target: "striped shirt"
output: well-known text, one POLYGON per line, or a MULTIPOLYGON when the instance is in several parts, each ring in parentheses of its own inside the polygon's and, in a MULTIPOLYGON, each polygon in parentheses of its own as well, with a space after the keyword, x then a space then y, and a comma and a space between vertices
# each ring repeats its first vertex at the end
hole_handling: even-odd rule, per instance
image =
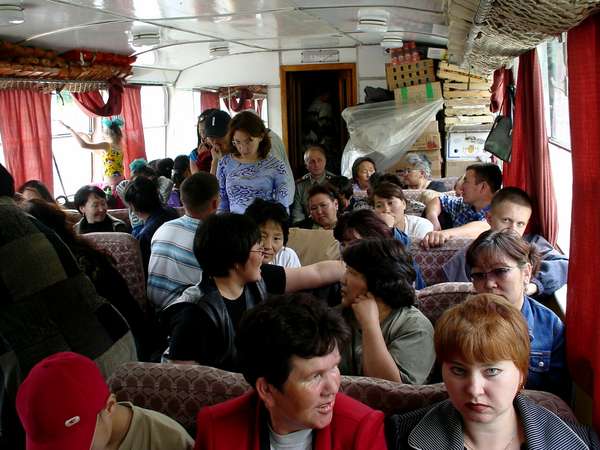
POLYGON ((201 221, 185 215, 179 218, 165 223, 155 233, 151 242, 151 254, 149 263, 147 288, 148 298, 159 312, 176 300, 187 287, 198 283, 201 279, 202 271, 193 252, 193 243, 196 230, 201 221))

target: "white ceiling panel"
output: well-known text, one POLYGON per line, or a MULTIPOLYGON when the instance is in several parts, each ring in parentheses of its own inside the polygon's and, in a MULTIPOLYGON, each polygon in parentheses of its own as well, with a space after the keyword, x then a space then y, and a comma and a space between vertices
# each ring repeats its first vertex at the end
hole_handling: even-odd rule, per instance
POLYGON ((293 5, 290 0, 171 0, 65 0, 69 3, 94 8, 99 8, 131 18, 142 19, 157 19, 220 15, 253 13, 259 11, 270 11, 284 9, 292 9, 293 5))
POLYGON ((128 78, 128 82, 141 83, 174 84, 179 75, 179 71, 170 70, 148 69, 134 66, 132 75, 128 78))
MULTIPOLYGON (((389 7, 385 8, 391 15, 388 28, 389 32, 394 29, 423 32, 431 33, 433 24, 445 25, 445 17, 442 13, 434 12, 418 12, 401 8, 395 8, 389 7)), ((314 16, 319 18, 335 27, 339 30, 345 32, 352 32, 356 31, 358 19, 358 11, 361 9, 357 7, 349 7, 347 8, 322 8, 308 9, 304 11, 314 16)))
POLYGON ((235 40, 263 38, 288 37, 294 36, 335 34, 336 30, 320 19, 300 11, 280 11, 269 13, 259 13, 248 15, 225 16, 209 18, 205 17, 200 17, 192 19, 181 19, 152 21, 152 23, 159 25, 163 24, 183 30, 204 34, 227 40, 235 40))
MULTIPOLYGON (((424 33, 402 32, 395 31, 394 34, 400 35, 401 38, 406 41, 415 41, 422 44, 431 45, 439 45, 443 46, 447 45, 447 38, 424 33)), ((383 37, 383 33, 364 33, 359 32, 355 33, 349 33, 349 35, 360 42, 365 45, 372 45, 379 44, 383 37)))
POLYGON ((61 4, 51 3, 45 0, 28 0, 24 5, 24 11, 25 23, 18 25, 0 27, 0 38, 15 42, 23 40, 45 33, 77 26, 93 22, 102 22, 119 20, 118 17, 95 10, 84 9, 61 4))
MULTIPOLYGON (((168 68, 178 70, 182 70, 200 63, 206 62, 211 60, 209 53, 209 42, 198 42, 196 43, 179 44, 160 48, 142 53, 137 55, 136 66, 168 68)), ((240 54, 250 52, 256 52, 257 49, 233 43, 230 43, 230 55, 240 54)))
MULTIPOLYGON (((29 40, 28 44, 44 47, 49 47, 60 52, 76 48, 94 49, 101 51, 108 51, 120 54, 132 54, 140 51, 129 44, 130 33, 135 26, 135 22, 124 21, 90 25, 42 35, 37 38, 29 40)), ((159 30, 161 38, 161 45, 166 45, 184 41, 193 41, 204 40, 200 35, 164 28, 159 30)))
POLYGON ((343 34, 336 35, 329 35, 313 36, 309 35, 300 37, 289 37, 254 40, 239 40, 237 42, 251 46, 264 48, 271 50, 312 49, 348 47, 352 47, 356 45, 357 41, 343 34))
MULTIPOLYGON (((399 7, 435 11, 443 11, 443 0, 328 0, 326 3, 327 7, 335 8, 351 6, 368 7, 399 7)), ((292 0, 292 2, 296 7, 303 8, 319 8, 325 6, 323 0, 292 0)))

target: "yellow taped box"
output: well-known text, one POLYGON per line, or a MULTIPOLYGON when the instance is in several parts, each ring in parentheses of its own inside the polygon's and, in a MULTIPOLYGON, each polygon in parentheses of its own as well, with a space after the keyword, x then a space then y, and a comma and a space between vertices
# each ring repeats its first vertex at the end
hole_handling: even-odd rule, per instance
POLYGON ((434 82, 407 87, 398 88, 394 90, 395 100, 397 104, 406 104, 424 102, 428 100, 436 100, 442 98, 442 92, 440 82, 434 82))
POLYGON ((438 125, 437 121, 431 121, 428 125, 422 134, 411 147, 410 151, 415 151, 438 150, 441 148, 441 137, 438 130, 438 125))

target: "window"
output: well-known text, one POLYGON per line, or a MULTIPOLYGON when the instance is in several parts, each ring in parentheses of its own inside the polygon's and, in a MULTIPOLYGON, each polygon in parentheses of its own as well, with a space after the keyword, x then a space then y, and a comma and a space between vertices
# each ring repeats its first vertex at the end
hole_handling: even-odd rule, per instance
POLYGON ((161 159, 166 157, 167 117, 167 111, 168 97, 166 88, 162 86, 141 86, 141 97, 142 121, 144 128, 144 137, 147 160, 161 159))
POLYGON ((559 227, 558 244, 562 251, 568 254, 570 246, 571 207, 572 201, 572 168, 570 148, 571 142, 570 138, 568 92, 566 34, 560 37, 544 43, 537 47, 541 71, 544 94, 545 114, 554 187, 557 205, 559 227))
POLYGON ((94 121, 85 114, 78 106, 69 92, 63 91, 59 94, 52 94, 51 107, 51 119, 53 163, 54 192, 55 196, 64 195, 72 195, 82 186, 90 183, 95 180, 102 181, 102 174, 94 177, 94 168, 100 170, 102 164, 99 156, 95 156, 92 152, 81 148, 75 138, 60 124, 60 120, 72 127, 76 131, 92 135, 94 128, 94 121))

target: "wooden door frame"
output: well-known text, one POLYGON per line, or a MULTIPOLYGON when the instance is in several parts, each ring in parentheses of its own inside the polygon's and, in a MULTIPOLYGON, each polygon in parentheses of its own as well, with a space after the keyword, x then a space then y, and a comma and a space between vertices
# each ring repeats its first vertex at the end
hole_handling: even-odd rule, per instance
POLYGON ((358 100, 356 69, 356 63, 331 63, 329 64, 313 64, 291 65, 284 65, 280 66, 281 107, 283 141, 289 158, 288 125, 287 98, 287 72, 293 72, 316 71, 329 71, 350 70, 351 74, 351 106, 356 105, 358 100))

